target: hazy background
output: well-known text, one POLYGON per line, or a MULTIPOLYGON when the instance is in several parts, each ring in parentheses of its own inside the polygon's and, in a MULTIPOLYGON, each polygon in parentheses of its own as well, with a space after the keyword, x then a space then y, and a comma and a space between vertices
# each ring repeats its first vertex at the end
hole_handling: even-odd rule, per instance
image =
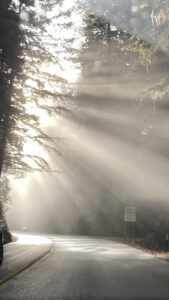
MULTIPOLYGON (((59 171, 58 175, 34 173, 21 180, 12 180, 11 185, 11 197, 12 201, 7 214, 7 218, 10 228, 19 230, 25 227, 29 231, 37 231, 57 233, 102 234, 117 235, 125 232, 124 215, 124 206, 136 206, 138 214, 138 224, 143 224, 143 220, 148 221, 145 212, 157 212, 168 209, 169 193, 168 174, 169 176, 168 151, 169 142, 168 135, 169 120, 168 115, 168 98, 158 102, 152 99, 149 89, 168 76, 168 54, 160 50, 154 54, 152 62, 148 67, 140 63, 138 54, 127 50, 128 42, 133 39, 133 30, 134 18, 129 29, 124 17, 122 25, 125 30, 120 32, 115 25, 111 25, 111 35, 104 34, 98 25, 94 29, 88 28, 84 16, 86 11, 80 11, 72 28, 74 34, 78 32, 79 44, 76 48, 75 56, 69 56, 68 79, 72 94, 67 101, 67 106, 72 112, 52 119, 51 125, 47 123, 43 125, 49 133, 63 139, 57 146, 61 156, 48 155, 51 166, 59 171)), ((59 32, 64 35, 63 26, 60 22, 59 32)), ((115 24, 121 21, 116 15, 115 24)), ((101 14, 93 8, 89 7, 97 14, 101 14)), ((124 6, 122 12, 125 16, 124 6)), ((149 36, 145 36, 146 42, 149 36)))

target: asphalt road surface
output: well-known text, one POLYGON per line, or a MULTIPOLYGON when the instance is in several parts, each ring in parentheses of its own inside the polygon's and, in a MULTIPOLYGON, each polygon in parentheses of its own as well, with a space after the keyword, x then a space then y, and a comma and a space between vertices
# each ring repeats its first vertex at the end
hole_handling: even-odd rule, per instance
POLYGON ((146 299, 169 299, 169 264, 142 251, 133 248, 123 244, 104 239, 72 236, 54 236, 46 238, 26 235, 22 235, 18 241, 5 246, 5 257, 3 265, 0 268, 0 299, 102 299, 146 299))

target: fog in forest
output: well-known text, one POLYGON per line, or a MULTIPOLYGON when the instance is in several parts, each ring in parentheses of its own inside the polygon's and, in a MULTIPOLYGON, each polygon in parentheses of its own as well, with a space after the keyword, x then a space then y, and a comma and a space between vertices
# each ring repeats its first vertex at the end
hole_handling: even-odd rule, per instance
MULTIPOLYGON (((129 1, 125 1, 126 5, 121 4, 105 17, 106 22, 111 21, 109 32, 99 26, 92 29, 87 22, 86 13, 90 11, 93 15, 103 17, 101 0, 97 8, 93 5, 94 1, 88 1, 77 9, 73 23, 71 16, 67 16, 66 23, 72 22, 72 26, 65 30, 64 17, 58 20, 58 35, 63 36, 58 46, 68 53, 68 57, 64 59, 65 77, 68 82, 69 90, 69 97, 63 102, 68 112, 50 118, 46 120, 42 118, 42 126, 52 136, 56 136, 61 140, 57 144, 57 150, 59 154, 45 153, 51 167, 57 172, 51 174, 35 172, 22 179, 11 179, 11 202, 7 214, 7 218, 10 229, 21 230, 71 234, 115 235, 124 234, 125 230, 124 217, 124 209, 127 205, 136 207, 138 220, 138 227, 148 222, 151 217, 168 210, 169 192, 168 176, 169 172, 169 147, 168 130, 169 126, 168 109, 168 97, 158 95, 162 89, 160 84, 164 86, 168 76, 169 63, 167 50, 162 47, 152 55, 151 62, 143 63, 138 53, 133 51, 129 47, 129 42, 134 41, 135 37, 148 43, 150 49, 156 42, 146 31, 140 31, 140 25, 146 19, 145 28, 150 28, 150 24, 158 31, 158 26, 153 25, 145 11, 140 14, 140 10, 135 6, 127 7, 129 1), (76 39, 74 55, 65 44, 65 40, 70 33, 76 39), (133 18, 128 18, 129 8, 133 18), (122 27, 121 32, 117 26, 122 27)), ((57 74, 55 67, 52 72, 57 74)), ((35 147, 34 152, 39 151, 35 147)))

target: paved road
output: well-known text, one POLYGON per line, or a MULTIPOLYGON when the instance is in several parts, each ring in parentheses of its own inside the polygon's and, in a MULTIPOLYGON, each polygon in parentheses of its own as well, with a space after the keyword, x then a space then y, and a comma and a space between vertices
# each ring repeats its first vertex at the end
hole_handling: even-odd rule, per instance
MULTIPOLYGON (((0 299, 24 299, 141 299, 169 299, 169 264, 148 254, 141 251, 122 244, 103 239, 69 236, 52 236, 53 247, 50 253, 45 257, 18 276, 13 280, 0 287, 0 299)), ((18 257, 12 258, 13 253, 10 250, 10 244, 7 248, 7 258, 1 271, 9 267, 14 259, 17 263, 18 257)), ((45 243, 38 246, 39 251, 44 251, 45 243)), ((25 244, 24 247, 28 247, 28 255, 30 255, 29 246, 25 244)), ((28 258, 25 252, 24 257, 28 258)), ((18 247, 16 243, 15 247, 18 247)))

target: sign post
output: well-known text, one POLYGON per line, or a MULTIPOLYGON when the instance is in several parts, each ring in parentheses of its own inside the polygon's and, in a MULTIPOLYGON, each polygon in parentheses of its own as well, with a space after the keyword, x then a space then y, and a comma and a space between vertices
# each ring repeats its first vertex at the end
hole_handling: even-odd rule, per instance
POLYGON ((136 207, 132 206, 126 206, 124 209, 124 220, 126 224, 126 233, 129 239, 129 242, 132 242, 132 233, 134 228, 133 227, 133 223, 136 222, 136 207))
POLYGON ((168 252, 168 245, 169 235, 167 234, 166 233, 165 246, 166 252, 168 252))
POLYGON ((124 213, 124 221, 127 222, 136 222, 136 207, 131 206, 127 206, 126 208, 125 206, 124 213))

